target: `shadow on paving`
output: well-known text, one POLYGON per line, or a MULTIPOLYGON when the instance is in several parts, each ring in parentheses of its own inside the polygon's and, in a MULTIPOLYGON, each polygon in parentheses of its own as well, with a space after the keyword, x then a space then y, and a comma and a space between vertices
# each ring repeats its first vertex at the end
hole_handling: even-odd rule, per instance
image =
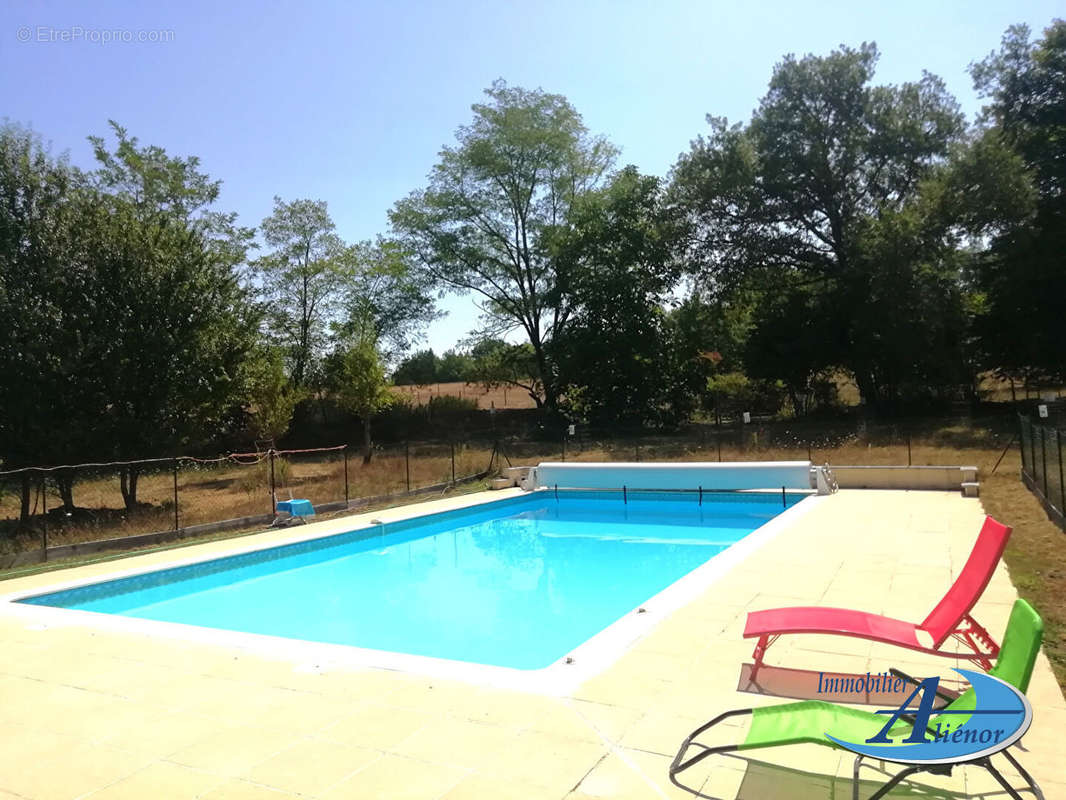
MULTIPOLYGON (((849 778, 813 773, 735 756, 723 756, 744 762, 744 774, 734 800, 852 800, 853 785, 849 778)), ((970 795, 925 785, 919 782, 904 781, 884 797, 891 798, 909 798, 925 800, 966 800, 970 795)), ((694 769, 697 774, 689 780, 684 772, 677 776, 681 787, 695 796, 715 800, 726 800, 710 794, 704 794, 691 786, 699 786, 706 774, 694 769)), ((892 774, 886 772, 882 780, 860 780, 858 797, 863 799, 871 797, 892 774)), ((864 774, 875 774, 880 771, 864 765, 864 774)))

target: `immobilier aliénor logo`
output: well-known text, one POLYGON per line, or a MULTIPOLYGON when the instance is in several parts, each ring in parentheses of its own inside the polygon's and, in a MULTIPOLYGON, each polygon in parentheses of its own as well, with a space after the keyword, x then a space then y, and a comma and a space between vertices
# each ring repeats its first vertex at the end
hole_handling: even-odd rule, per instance
POLYGON ((971 689, 941 708, 933 707, 939 687, 939 677, 922 679, 899 708, 876 711, 887 719, 879 731, 863 741, 848 741, 826 732, 827 738, 852 752, 897 763, 918 764, 957 763, 973 760, 1003 750, 1024 735, 1032 722, 1032 708, 1025 696, 1009 683, 990 675, 963 669, 954 670, 970 682, 971 689), (917 707, 911 707, 917 697, 917 707))

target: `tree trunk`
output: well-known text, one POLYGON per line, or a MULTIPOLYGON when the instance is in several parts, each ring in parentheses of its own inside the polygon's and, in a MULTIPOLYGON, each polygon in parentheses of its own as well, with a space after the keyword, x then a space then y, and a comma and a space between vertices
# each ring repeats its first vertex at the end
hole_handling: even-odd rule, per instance
POLYGON ((32 491, 30 473, 26 472, 21 474, 20 499, 20 524, 25 524, 30 521, 31 511, 31 504, 32 491))
POLYGON ((120 472, 120 488, 124 502, 127 511, 132 511, 136 508, 137 502, 137 492, 139 473, 139 468, 133 465, 123 468, 120 472))
POLYGON ((363 419, 363 464, 370 464, 372 457, 371 419, 368 413, 363 419))
POLYGON ((543 345, 538 336, 531 336, 531 345, 534 350, 537 367, 544 395, 544 406, 551 411, 555 411, 557 406, 557 394, 554 380, 543 345))
POLYGON ((787 391, 792 408, 794 417, 805 416, 806 411, 805 407, 801 409, 801 406, 798 393, 793 385, 790 382, 787 387, 787 391))
POLYGON ((853 374, 861 397, 865 405, 876 415, 880 415, 883 410, 883 401, 874 376, 863 368, 853 369, 853 374))
POLYGON ((75 509, 73 497, 74 473, 70 470, 64 470, 57 473, 54 478, 62 503, 62 509, 68 513, 73 513, 75 509))

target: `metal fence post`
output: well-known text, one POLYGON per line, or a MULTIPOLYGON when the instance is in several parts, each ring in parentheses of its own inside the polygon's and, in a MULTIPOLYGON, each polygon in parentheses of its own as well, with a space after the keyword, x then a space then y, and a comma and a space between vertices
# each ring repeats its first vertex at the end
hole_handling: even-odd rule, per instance
POLYGON ((1024 475, 1025 471, 1025 433, 1024 418, 1020 413, 1018 416, 1019 430, 1018 430, 1021 467, 1022 474, 1024 475))
POLYGON ((172 464, 173 472, 173 489, 174 511, 174 531, 179 530, 179 501, 178 478, 178 459, 175 457, 172 464))
POLYGON ((349 500, 349 472, 348 459, 347 444, 342 449, 344 465, 344 481, 345 503, 347 507, 349 500))
POLYGON ((1056 435, 1058 458, 1058 462, 1060 482, 1060 510, 1066 515, 1066 480, 1064 480, 1063 460, 1062 449, 1062 444, 1063 430, 1057 430, 1056 435))
POLYGON ((406 480, 406 488, 409 493, 411 491, 410 466, 409 441, 405 441, 405 458, 406 480))
POLYGON ((451 475, 451 480, 454 485, 456 476, 455 473, 455 444, 453 440, 450 440, 451 475))
POLYGON ((1047 480, 1047 462, 1046 453, 1047 447, 1046 438, 1047 428, 1043 426, 1040 427, 1041 434, 1041 438, 1043 489, 1044 496, 1049 499, 1047 480))
POLYGON ((912 466, 912 457, 911 434, 908 428, 906 436, 907 449, 908 459, 908 467, 912 466))
POLYGON ((48 527, 47 504, 47 496, 46 475, 42 471, 41 480, 41 496, 43 521, 42 530, 42 551, 43 559, 47 561, 48 541, 48 527))
POLYGON ((564 463, 566 460, 566 453, 567 437, 565 431, 564 431, 562 439, 562 455, 561 459, 564 463))
POLYGON ((1035 482, 1035 440, 1033 426, 1031 420, 1027 420, 1029 429, 1030 449, 1030 460, 1029 464, 1030 472, 1030 478, 1035 482))
POLYGON ((269 451, 270 475, 270 487, 272 506, 272 516, 276 518, 276 500, 275 477, 275 452, 272 447, 269 451))

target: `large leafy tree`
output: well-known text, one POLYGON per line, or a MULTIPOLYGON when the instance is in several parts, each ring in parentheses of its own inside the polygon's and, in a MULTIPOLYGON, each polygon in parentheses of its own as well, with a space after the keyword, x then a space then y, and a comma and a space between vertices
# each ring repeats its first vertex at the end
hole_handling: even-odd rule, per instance
MULTIPOLYGON (((93 139, 101 169, 83 175, 48 157, 31 136, 7 130, 3 135, 3 184, 9 204, 3 216, 2 314, 8 333, 0 347, 5 377, 2 385, 5 457, 19 463, 57 463, 113 457, 128 459, 172 451, 214 429, 241 394, 241 366, 253 340, 256 318, 236 280, 246 236, 229 217, 210 210, 219 188, 199 171, 195 160, 171 158, 158 148, 144 148, 115 125, 118 147, 111 153, 102 140, 93 139)), ((122 474, 123 497, 130 509, 137 504, 137 472, 130 468, 122 474)), ((73 508, 73 474, 60 472, 55 476, 65 507, 73 508)))
MULTIPOLYGON (((538 377, 537 359, 530 343, 513 343, 497 338, 488 338, 477 342, 470 349, 469 355, 456 358, 458 370, 466 381, 481 384, 487 388, 503 386, 512 386, 525 392, 537 403, 541 402, 544 394, 542 384, 538 377)), ((444 369, 444 355, 442 359, 442 373, 444 369)))
POLYGON ((397 203, 389 215, 395 233, 417 258, 426 275, 443 288, 477 294, 484 312, 486 335, 520 327, 533 351, 535 375, 544 394, 535 399, 554 409, 559 394, 557 377, 550 356, 549 342, 564 331, 570 315, 569 297, 564 277, 559 275, 550 254, 549 240, 564 222, 575 198, 597 185, 614 160, 616 150, 602 138, 590 136, 575 108, 561 95, 515 87, 498 80, 486 91, 487 101, 473 106, 473 122, 459 128, 454 145, 444 147, 425 187, 397 203))
POLYGON ((665 306, 681 271, 675 255, 680 228, 664 205, 660 180, 628 167, 618 173, 604 189, 587 193, 575 203, 570 215, 571 227, 556 239, 554 253, 560 274, 564 273, 572 307, 570 325, 552 342, 568 404, 574 413, 594 423, 641 424, 664 421, 672 412, 665 395, 677 374, 672 368, 668 319, 665 306))
MULTIPOLYGON (((86 194, 79 218, 75 264, 84 278, 85 303, 73 330, 96 348, 87 359, 104 384, 106 408, 94 429, 105 433, 113 454, 126 459, 167 452, 206 438, 205 431, 218 430, 228 412, 244 396, 243 366, 253 346, 259 316, 239 284, 239 272, 252 232, 235 225, 235 215, 213 210, 221 185, 201 172, 197 160, 172 157, 158 147, 142 147, 121 128, 113 126, 119 143, 112 154, 102 139, 92 139, 101 168, 93 174, 92 194, 86 194)), ((130 509, 137 504, 137 470, 131 467, 122 473, 123 498, 130 509)))
POLYGON ((827 358, 852 371, 865 400, 879 410, 891 411, 899 401, 929 385, 946 385, 964 378, 957 232, 943 209, 943 177, 951 150, 964 140, 963 116, 939 79, 927 74, 917 81, 896 86, 872 85, 878 50, 871 43, 856 49, 842 48, 824 57, 785 58, 774 70, 769 89, 747 127, 711 118, 711 134, 696 140, 674 170, 674 195, 691 213, 695 233, 690 254, 712 292, 744 287, 769 297, 794 291, 817 292, 821 308, 836 317, 837 341, 826 341, 827 358))
POLYGON ((999 207, 1006 222, 996 234, 990 249, 978 262, 977 283, 982 292, 977 329, 989 365, 1012 377, 1062 380, 1066 375, 1066 360, 1062 356, 1063 322, 1066 317, 1066 128, 1066 22, 1057 19, 1045 30, 1042 38, 1034 42, 1026 26, 1009 28, 999 50, 971 68, 976 87, 988 101, 983 114, 984 129, 979 143, 982 167, 993 161, 987 154, 997 155, 1003 172, 1009 172, 1013 155, 1036 197, 1027 197, 1018 187, 1005 203, 983 205, 999 207))
POLYGON ((257 347, 245 364, 249 429, 258 442, 273 446, 289 429, 296 406, 306 397, 306 391, 292 385, 285 370, 283 354, 278 348, 267 345, 257 347))
POLYGON ((437 381, 439 359, 431 348, 415 352, 402 360, 396 368, 392 377, 395 384, 400 385, 413 385, 424 386, 437 381))
MULTIPOLYGON (((0 456, 6 469, 45 463, 63 463, 68 457, 79 458, 93 451, 89 440, 103 399, 100 377, 83 354, 87 344, 69 327, 70 314, 83 312, 82 272, 71 267, 81 191, 85 178, 64 159, 53 157, 33 131, 7 124, 0 129, 0 376, 0 456)), ((30 512, 31 481, 27 474, 21 484, 21 518, 26 522, 30 512)))
POLYGON ((270 333, 287 354, 289 374, 294 385, 301 389, 308 386, 328 344, 330 324, 337 315, 345 282, 345 268, 342 262, 343 246, 325 202, 303 199, 287 202, 275 196, 273 212, 261 223, 260 232, 269 252, 252 263, 252 275, 260 297, 268 309, 267 324, 270 333))
POLYGON ((384 362, 373 341, 369 339, 351 339, 341 343, 327 358, 326 369, 329 382, 341 407, 360 418, 363 430, 363 464, 372 461, 372 422, 375 415, 392 405, 395 399, 390 389, 384 362))
POLYGON ((367 241, 345 248, 339 259, 343 284, 342 321, 337 327, 341 338, 374 341, 386 360, 393 360, 418 338, 425 325, 438 317, 430 285, 424 273, 413 268, 411 257, 399 243, 379 237, 375 242, 367 241))

